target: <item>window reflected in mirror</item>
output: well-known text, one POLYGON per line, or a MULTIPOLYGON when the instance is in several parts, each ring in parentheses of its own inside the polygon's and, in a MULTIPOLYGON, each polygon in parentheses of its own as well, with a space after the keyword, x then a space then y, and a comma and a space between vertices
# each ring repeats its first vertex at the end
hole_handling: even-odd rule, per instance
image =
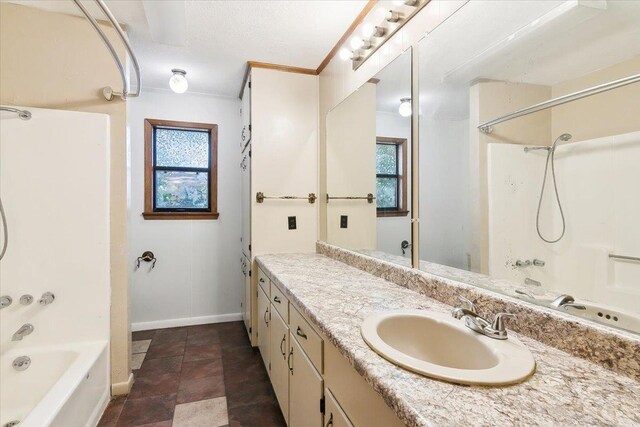
POLYGON ((328 113, 326 122, 327 184, 327 198, 326 210, 328 243, 380 257, 407 266, 411 266, 411 228, 410 199, 411 91, 411 51, 401 55, 328 113))

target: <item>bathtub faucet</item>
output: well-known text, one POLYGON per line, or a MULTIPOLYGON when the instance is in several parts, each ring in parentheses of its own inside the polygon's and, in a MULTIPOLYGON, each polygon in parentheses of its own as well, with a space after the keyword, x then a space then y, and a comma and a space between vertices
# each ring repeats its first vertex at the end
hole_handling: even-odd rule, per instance
POLYGON ((576 303, 574 298, 569 295, 561 295, 555 299, 551 304, 553 307, 566 309, 569 307, 579 310, 586 310, 586 306, 576 303))
POLYGON ((27 323, 22 326, 21 326, 17 332, 13 334, 12 339, 12 341, 20 341, 22 340, 24 336, 31 334, 34 330, 34 326, 31 324, 27 323))

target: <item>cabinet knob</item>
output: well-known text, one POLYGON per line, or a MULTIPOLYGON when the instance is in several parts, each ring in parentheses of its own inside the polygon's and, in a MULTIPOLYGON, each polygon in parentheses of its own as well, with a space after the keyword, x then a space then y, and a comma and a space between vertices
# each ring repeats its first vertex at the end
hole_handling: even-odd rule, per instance
POLYGON ((290 351, 287 358, 287 363, 289 370, 291 374, 292 376, 293 374, 293 368, 291 365, 291 361, 293 354, 293 346, 290 350, 290 351))

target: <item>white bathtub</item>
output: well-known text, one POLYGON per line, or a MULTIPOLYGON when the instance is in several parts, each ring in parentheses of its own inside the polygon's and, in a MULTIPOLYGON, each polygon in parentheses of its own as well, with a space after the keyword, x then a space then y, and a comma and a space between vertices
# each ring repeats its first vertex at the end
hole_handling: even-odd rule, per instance
POLYGON ((109 399, 109 361, 108 342, 75 343, 57 346, 37 347, 22 346, 18 345, 0 356, 0 427, 11 421, 20 421, 19 427, 92 427, 96 425, 109 399), (24 371, 16 371, 12 365, 13 360, 20 356, 27 356, 31 358, 31 365, 24 371))

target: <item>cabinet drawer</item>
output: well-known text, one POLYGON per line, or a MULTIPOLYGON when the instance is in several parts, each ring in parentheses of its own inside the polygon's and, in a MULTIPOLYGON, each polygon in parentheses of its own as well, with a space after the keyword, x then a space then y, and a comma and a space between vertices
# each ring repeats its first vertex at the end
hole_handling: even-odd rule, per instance
POLYGON ((338 427, 353 427, 353 425, 329 389, 325 387, 325 426, 338 427))
POLYGON ((297 310, 292 307, 290 311, 290 333, 294 336, 317 370, 321 373, 323 373, 323 360, 322 356, 323 352, 323 341, 321 338, 297 310))
POLYGON ((263 269, 258 268, 258 283, 259 285, 265 293, 268 298, 270 295, 270 280, 268 276, 261 270, 263 269))
POLYGON ((271 283, 271 304, 278 312, 287 324, 289 321, 289 302, 287 297, 280 290, 275 284, 271 283))

